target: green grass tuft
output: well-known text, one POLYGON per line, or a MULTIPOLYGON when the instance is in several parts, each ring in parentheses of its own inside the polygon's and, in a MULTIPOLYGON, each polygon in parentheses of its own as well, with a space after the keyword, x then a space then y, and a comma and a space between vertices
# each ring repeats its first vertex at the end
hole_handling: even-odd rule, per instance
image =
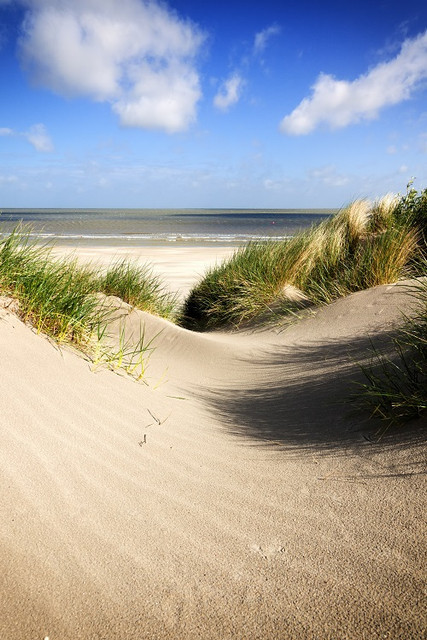
MULTIPOLYGON (((417 298, 419 305, 417 313, 407 319, 405 324, 394 339, 392 353, 384 354, 374 349, 372 362, 367 366, 361 367, 366 377, 366 382, 360 385, 357 393, 353 395, 352 400, 361 410, 369 410, 372 415, 383 420, 384 428, 380 429, 381 434, 393 423, 402 423, 419 416, 427 410, 427 277, 418 282, 412 289, 413 295, 417 298)), ((427 273, 427 260, 423 265, 427 273)))
POLYGON ((106 272, 92 266, 82 266, 73 258, 54 259, 50 246, 38 244, 30 239, 30 229, 18 226, 11 234, 0 236, 0 293, 11 296, 18 301, 20 316, 41 332, 49 336, 59 343, 73 343, 83 349, 90 357, 102 352, 104 360, 127 362, 125 369, 135 377, 142 377, 144 370, 143 355, 148 353, 148 348, 141 339, 136 348, 132 346, 132 358, 130 359, 128 345, 118 345, 116 356, 111 347, 102 347, 98 344, 110 321, 109 314, 100 304, 99 293, 119 296, 132 305, 147 312, 171 318, 175 312, 175 296, 165 292, 160 280, 147 268, 125 261, 114 264, 106 272))
POLYGON ((127 260, 121 260, 112 264, 105 273, 100 274, 97 284, 98 289, 107 295, 117 296, 131 305, 148 312, 166 318, 172 318, 178 302, 176 296, 166 291, 160 278, 152 273, 151 268, 147 265, 142 266, 127 260))
POLYGON ((28 231, 18 227, 12 234, 0 240, 0 291, 16 298, 19 302, 20 315, 25 321, 29 321, 39 331, 45 333, 59 342, 70 341, 78 344, 87 343, 95 322, 97 301, 93 289, 93 275, 90 269, 79 268, 75 260, 52 260, 50 247, 40 246, 30 241, 28 231))
POLYGON ((377 285, 395 282, 405 276, 422 275, 427 213, 427 189, 420 194, 410 189, 403 198, 389 195, 372 205, 366 200, 356 201, 331 218, 285 241, 271 241, 249 244, 241 248, 228 260, 208 271, 203 279, 194 287, 185 301, 178 321, 183 327, 201 331, 223 327, 236 327, 265 316, 271 308, 287 313, 296 307, 285 297, 288 285, 299 290, 301 300, 315 304, 329 302, 341 296, 377 285))

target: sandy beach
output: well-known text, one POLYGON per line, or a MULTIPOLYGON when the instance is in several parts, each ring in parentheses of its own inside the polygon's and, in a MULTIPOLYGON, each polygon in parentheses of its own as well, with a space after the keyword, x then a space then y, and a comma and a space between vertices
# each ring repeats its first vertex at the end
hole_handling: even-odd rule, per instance
POLYGON ((56 245, 52 253, 57 256, 74 255, 82 262, 107 266, 117 260, 128 259, 137 263, 149 265, 153 272, 162 278, 166 288, 176 293, 182 300, 191 288, 203 275, 207 268, 214 266, 230 256, 236 251, 236 246, 183 246, 179 247, 173 246, 152 246, 130 247, 125 245, 107 246, 83 245, 71 247, 56 245))
MULTIPOLYGON (((145 640, 329 640, 419 639, 426 633, 425 550, 425 451, 421 419, 405 432, 391 432, 378 443, 368 441, 376 426, 366 417, 354 413, 348 402, 350 382, 361 378, 358 363, 367 356, 371 339, 380 343, 411 308, 411 299, 403 286, 389 285, 350 295, 286 327, 227 333, 196 334, 124 305, 117 312, 116 332, 125 327, 127 339, 137 341, 142 326, 153 347, 144 384, 92 364, 68 348, 59 349, 18 319, 5 300, 0 308, 0 348, 2 356, 0 383, 0 538, 0 637, 9 640, 145 640)), ((228 255, 232 248, 191 251, 156 248, 137 256, 152 263, 172 290, 186 292, 206 266, 228 255)), ((110 261, 111 251, 86 248, 80 258, 110 261)))

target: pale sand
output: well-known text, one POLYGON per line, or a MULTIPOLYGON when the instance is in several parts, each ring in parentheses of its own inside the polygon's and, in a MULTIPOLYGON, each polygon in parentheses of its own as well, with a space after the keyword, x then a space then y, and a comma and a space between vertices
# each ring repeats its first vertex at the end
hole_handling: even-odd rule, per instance
POLYGON ((90 262, 103 266, 107 266, 115 261, 127 258, 140 264, 148 264, 156 275, 160 276, 169 290, 178 294, 181 299, 186 296, 192 287, 203 275, 207 268, 219 263, 233 254, 237 247, 223 246, 224 245, 199 247, 189 246, 166 246, 135 247, 123 246, 107 247, 82 245, 75 248, 56 246, 53 253, 60 256, 73 254, 83 262, 90 262))
POLYGON ((422 638, 426 627, 423 560, 425 556, 423 447, 416 432, 404 442, 390 436, 375 445, 362 438, 373 426, 355 415, 347 416, 348 380, 360 375, 354 361, 364 356, 370 338, 400 319, 400 309, 408 310, 408 297, 400 286, 384 286, 343 299, 281 332, 272 330, 230 334, 195 335, 144 313, 121 309, 129 338, 143 323, 147 338, 158 334, 148 369, 148 386, 108 371, 91 372, 89 363, 69 350, 60 351, 21 323, 10 311, 0 310, 0 342, 2 373, 0 377, 0 538, 0 638, 10 640, 119 640, 191 640, 195 639, 278 640, 408 639, 422 638))

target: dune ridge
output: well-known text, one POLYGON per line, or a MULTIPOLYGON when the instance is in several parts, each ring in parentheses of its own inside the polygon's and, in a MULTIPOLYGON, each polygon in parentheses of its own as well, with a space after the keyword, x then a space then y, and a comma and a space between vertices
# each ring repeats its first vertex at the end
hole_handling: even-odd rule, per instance
POLYGON ((149 360, 146 385, 104 369, 91 371, 90 363, 66 348, 61 350, 23 324, 10 309, 0 308, 0 348, 3 372, 0 378, 1 470, 0 637, 17 640, 47 637, 51 640, 98 639, 235 639, 421 638, 426 629, 424 577, 421 560, 424 551, 425 448, 419 420, 409 437, 390 434, 376 445, 363 438, 375 428, 367 418, 349 413, 345 403, 350 381, 360 374, 356 363, 366 357, 371 339, 385 342, 404 311, 410 312, 412 300, 403 286, 391 284, 347 296, 290 326, 231 333, 196 334, 123 305, 110 339, 124 326, 128 340, 137 339, 141 327, 155 348, 149 360))

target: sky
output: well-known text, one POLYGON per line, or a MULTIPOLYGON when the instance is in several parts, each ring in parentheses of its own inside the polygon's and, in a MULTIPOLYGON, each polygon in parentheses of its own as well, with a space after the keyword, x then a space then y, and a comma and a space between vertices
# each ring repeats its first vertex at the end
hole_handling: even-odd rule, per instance
POLYGON ((356 2, 305 0, 169 0, 0 0, 0 208, 105 208, 323 208, 344 206, 356 198, 377 198, 389 192, 404 193, 411 178, 418 189, 427 187, 427 2, 423 0, 360 0, 356 2))

